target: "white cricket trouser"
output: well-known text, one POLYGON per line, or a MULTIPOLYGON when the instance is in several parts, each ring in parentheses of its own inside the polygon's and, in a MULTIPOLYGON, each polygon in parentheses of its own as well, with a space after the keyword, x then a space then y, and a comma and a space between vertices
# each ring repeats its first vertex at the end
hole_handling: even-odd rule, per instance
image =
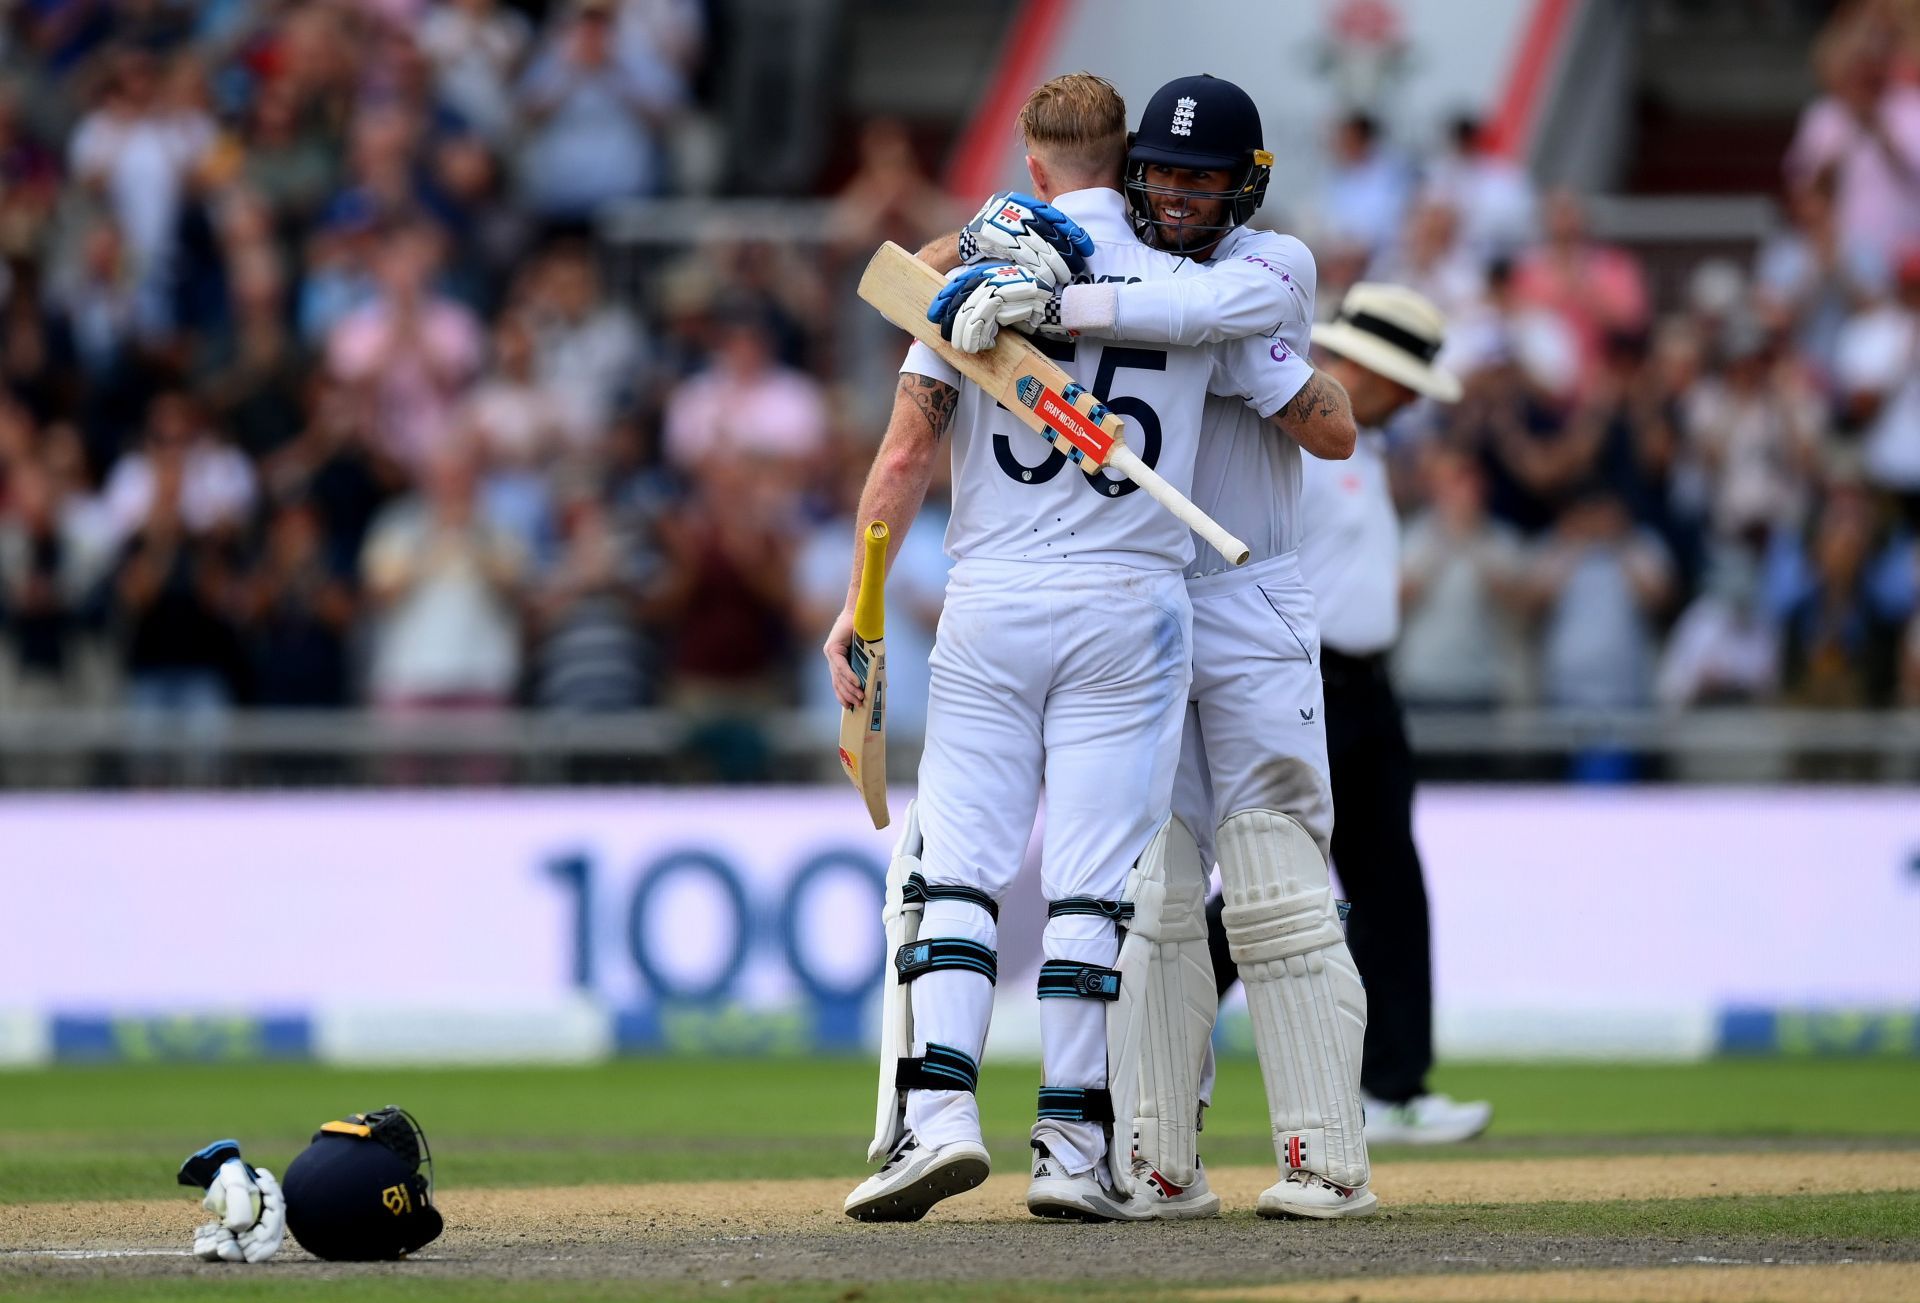
MULTIPOLYGON (((1226 817, 1244 809, 1274 809, 1295 817, 1327 857, 1334 817, 1326 739, 1318 621, 1312 593, 1302 578, 1295 553, 1286 553, 1234 570, 1187 581, 1194 614, 1194 669, 1172 809, 1194 835, 1205 865, 1214 865, 1215 830, 1226 817)), ((1210 1045, 1205 1055, 1199 1095, 1203 1101, 1211 1098, 1215 1064, 1210 1045)))
MULTIPOLYGON (((1191 618, 1181 575, 1108 563, 1037 563, 961 560, 952 571, 932 657, 927 732, 917 787, 928 885, 964 885, 1003 899, 1021 866, 1043 785, 1048 803, 1042 853, 1042 888, 1048 901, 1072 897, 1118 900, 1132 866, 1168 812, 1189 680, 1191 618)), ((945 969, 926 973, 912 983, 916 1055, 933 1041, 980 1059, 991 1013, 992 987, 980 974, 945 969)), ((1097 999, 1057 998, 1040 1002, 1046 1086, 1075 1088, 1106 1087, 1106 1003, 1097 999)), ((977 1102, 971 1092, 913 1090, 909 1095, 907 1123, 928 1146, 981 1137, 977 1102)), ((1044 932, 1045 957, 1111 967, 1117 958, 1118 934, 1106 918, 1069 914, 1049 921, 1044 932)), ((983 911, 962 901, 932 900, 921 917, 920 938, 961 937, 995 947, 996 927, 983 911)), ((1104 1131, 1094 1123, 1049 1121, 1049 1147, 1071 1173, 1091 1167, 1105 1155, 1104 1131)))
POLYGON ((1274 809, 1296 818, 1326 856, 1334 819, 1325 728, 1318 625, 1312 594, 1301 578, 1295 553, 1286 553, 1244 567, 1187 581, 1193 610, 1193 676, 1173 808, 1198 841, 1205 864, 1214 862, 1214 830, 1229 814, 1248 809, 1274 809))

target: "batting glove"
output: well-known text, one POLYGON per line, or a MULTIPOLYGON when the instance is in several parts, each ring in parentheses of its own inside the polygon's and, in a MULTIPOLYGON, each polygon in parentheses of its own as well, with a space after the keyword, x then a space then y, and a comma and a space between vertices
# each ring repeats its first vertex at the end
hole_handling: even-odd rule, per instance
POLYGON ((242 1160, 237 1142, 226 1140, 210 1145, 189 1158, 178 1173, 179 1183, 206 1188, 202 1206, 216 1218, 195 1230, 192 1252, 202 1260, 257 1263, 272 1257, 284 1240, 286 1222, 284 1197, 276 1180, 267 1169, 250 1167, 242 1160))
POLYGON ((286 1204, 280 1185, 268 1168, 254 1168, 253 1172, 260 1194, 262 1211, 254 1225, 238 1234, 237 1240, 247 1263, 259 1263, 272 1257, 282 1245, 286 1232, 286 1204))
POLYGON ((1069 284, 1074 275, 1085 270, 1087 258, 1094 252, 1094 242, 1084 229, 1058 209, 1031 196, 1016 192, 1003 192, 992 196, 958 234, 961 262, 1009 261, 1058 287, 1069 284))
POLYGON ((1002 325, 1015 325, 1030 329, 1042 328, 1037 324, 1051 320, 1053 332, 1058 330, 1058 294, 1052 285, 1035 277, 1032 273, 1010 263, 981 263, 955 271, 929 305, 928 318, 941 324, 942 336, 963 352, 977 353, 991 349, 1002 325))

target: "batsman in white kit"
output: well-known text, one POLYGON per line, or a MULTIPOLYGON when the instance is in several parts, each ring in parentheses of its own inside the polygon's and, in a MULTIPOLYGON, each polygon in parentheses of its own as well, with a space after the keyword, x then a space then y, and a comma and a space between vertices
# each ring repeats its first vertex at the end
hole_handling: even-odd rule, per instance
POLYGON ((1307 362, 1315 283, 1312 255, 1293 237, 1245 228, 1266 182, 1258 109, 1239 87, 1205 76, 1180 78, 1155 93, 1130 144, 1125 185, 1134 229, 1148 244, 1187 256, 1178 276, 1144 284, 1063 286, 1053 300, 1026 313, 1002 312, 999 323, 1044 331, 1053 324, 1132 341, 1195 345, 1252 335, 1267 354, 1250 365, 1267 370, 1260 401, 1208 398, 1194 478, 1195 503, 1253 548, 1253 562, 1237 571, 1200 539, 1186 572, 1193 609, 1194 669, 1166 868, 1165 898, 1150 976, 1136 1147, 1157 1217, 1205 1215, 1219 1207, 1197 1158, 1197 1134, 1211 1075, 1210 1037, 1218 1002, 1206 944, 1205 903, 1210 866, 1220 863, 1230 949, 1244 979, 1281 1178, 1257 1202, 1262 1216, 1323 1218, 1362 1215, 1374 1209, 1358 1082, 1367 1006, 1332 894, 1327 855, 1333 819, 1313 600, 1299 569, 1301 447, 1322 458, 1343 459, 1354 451, 1355 428, 1342 386, 1307 362))
MULTIPOLYGON (((1044 1063, 1028 1207, 1037 1214, 1093 1220, 1140 1220, 1154 1192, 1134 1181, 1127 1128, 1135 1112, 1144 973, 1158 928, 1172 789, 1190 677, 1190 612, 1181 571, 1193 552, 1188 528, 1122 480, 1083 474, 925 347, 917 344, 907 357, 895 410, 861 503, 860 522, 881 518, 901 540, 923 495, 938 441, 951 427, 955 498, 946 545, 956 559, 933 653, 927 731, 917 793, 889 877, 887 917, 895 980, 888 985, 874 1157, 884 1164, 846 1200, 845 1211, 861 1220, 916 1220, 938 1201, 979 1184, 989 1170, 974 1093, 996 975, 997 904, 1019 871, 1043 787, 1047 803, 1041 883, 1049 903, 1039 984, 1044 1063)), ((1076 74, 1040 86, 1021 113, 1039 204, 975 219, 998 222, 989 240, 1080 226, 1057 272, 1148 281, 1171 274, 1179 259, 1138 244, 1115 185, 1125 141, 1124 105, 1103 80, 1076 74)), ((1186 347, 1128 348, 1081 339, 1054 351, 1062 366, 1127 420, 1138 454, 1183 493, 1191 480, 1202 404, 1209 385, 1234 386, 1212 350, 1186 347)), ((843 703, 859 700, 845 653, 852 601, 823 648, 843 703)), ((983 277, 970 267, 949 283, 948 314, 983 277)))

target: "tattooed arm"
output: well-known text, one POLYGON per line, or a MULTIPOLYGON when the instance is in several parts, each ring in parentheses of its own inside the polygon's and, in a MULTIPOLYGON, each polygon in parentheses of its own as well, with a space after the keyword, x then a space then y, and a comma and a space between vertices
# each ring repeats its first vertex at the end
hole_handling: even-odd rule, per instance
POLYGON ((846 659, 864 560, 863 534, 874 519, 886 522, 889 532, 887 556, 889 565, 900 548, 923 501, 941 443, 951 423, 959 396, 957 389, 938 380, 908 372, 901 375, 889 424, 861 495, 850 583, 845 605, 823 647, 836 695, 843 705, 854 708, 861 704, 862 690, 846 659))
POLYGON ((857 596, 864 556, 863 540, 867 525, 876 519, 887 523, 890 535, 888 550, 889 564, 901 545, 925 496, 939 447, 951 423, 959 396, 957 389, 937 379, 908 372, 900 376, 892 415, 862 493, 858 514, 853 567, 847 605, 850 611, 857 596))
POLYGON ((1347 392, 1338 380, 1316 368, 1301 389, 1269 419, 1310 454, 1325 460, 1342 460, 1351 456, 1356 446, 1357 432, 1347 392))

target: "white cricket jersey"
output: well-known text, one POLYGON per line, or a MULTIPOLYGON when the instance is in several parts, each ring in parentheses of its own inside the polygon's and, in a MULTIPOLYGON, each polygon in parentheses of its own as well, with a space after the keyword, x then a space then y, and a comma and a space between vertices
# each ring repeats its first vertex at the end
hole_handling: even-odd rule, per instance
MULTIPOLYGON (((1118 563, 1146 569, 1181 569, 1192 557, 1192 537, 1187 527, 1118 475, 1103 471, 1089 477, 976 386, 966 382, 930 348, 916 342, 901 369, 955 386, 960 393, 952 424, 953 504, 945 548, 957 561, 971 558, 1024 561, 1064 559, 1118 563)), ((1215 349, 1143 344, 1082 338, 1071 341, 1038 341, 1072 377, 1126 420, 1126 444, 1183 494, 1191 491, 1202 404, 1210 383, 1228 385, 1224 372, 1215 378, 1215 349)), ((1184 260, 1139 244, 1127 223, 1125 201, 1118 191, 1091 188, 1058 196, 1052 203, 1083 226, 1096 245, 1087 270, 1076 281, 1149 281, 1174 275, 1184 260)))
MULTIPOLYGON (((1222 373, 1233 381, 1237 397, 1209 396, 1205 406, 1192 497, 1198 506, 1250 547, 1250 564, 1294 551, 1300 544, 1301 448, 1266 420, 1294 397, 1314 372, 1308 359, 1316 276, 1314 260, 1304 244, 1291 236, 1238 228, 1223 241, 1198 283, 1222 289, 1208 314, 1234 329, 1264 310, 1267 319, 1232 344, 1221 346, 1222 373)), ((1234 568, 1216 550, 1196 537, 1194 559, 1186 571, 1189 579, 1234 568)), ((1120 297, 1120 321, 1130 323, 1129 295, 1135 287, 1129 287, 1120 297)), ((1186 320, 1199 324, 1191 310, 1186 320)))
POLYGON ((1303 576, 1315 595, 1323 645, 1346 655, 1363 656, 1386 651, 1398 637, 1399 529, 1387 478, 1384 435, 1375 430, 1361 430, 1354 455, 1346 461, 1323 461, 1310 455, 1303 458, 1301 564, 1303 576))
MULTIPOLYGON (((1293 236, 1238 226, 1223 238, 1208 261, 1181 258, 1168 278, 1116 286, 1113 326, 1118 338, 1163 344, 1218 344, 1214 392, 1200 418, 1200 450, 1194 461, 1193 502, 1247 545, 1254 563, 1300 548, 1300 445, 1266 422, 1314 375, 1308 352, 1316 274, 1312 251, 1293 236)), ((1194 557, 1187 567, 1188 579, 1234 567, 1194 534, 1194 557)))
POLYGON ((1317 271, 1313 256, 1305 244, 1293 236, 1241 227, 1228 232, 1207 262, 1181 258, 1173 279, 1120 286, 1115 299, 1115 331, 1122 339, 1201 344, 1268 335, 1281 323, 1299 319, 1312 322, 1317 271))
MULTIPOLYGON (((1308 358, 1317 270, 1310 250, 1295 237, 1241 227, 1229 233, 1205 263, 1182 257, 1170 278, 1119 285, 1115 295, 1115 333, 1125 340, 1193 345, 1218 343, 1215 394, 1205 404, 1191 496, 1198 506, 1248 545, 1253 563, 1293 551, 1299 543, 1300 448, 1265 420, 1292 398, 1313 374, 1308 358)), ((1196 536, 1189 578, 1234 568, 1214 549, 1196 536)))

